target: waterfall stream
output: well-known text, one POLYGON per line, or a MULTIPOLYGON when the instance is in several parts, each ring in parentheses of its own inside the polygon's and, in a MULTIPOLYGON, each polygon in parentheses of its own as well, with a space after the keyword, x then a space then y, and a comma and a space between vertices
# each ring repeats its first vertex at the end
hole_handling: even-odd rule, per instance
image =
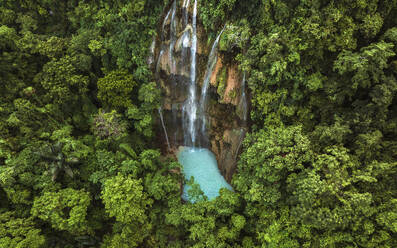
POLYGON ((176 0, 173 2, 172 9, 170 27, 170 38, 168 55, 170 70, 171 74, 175 74, 176 72, 176 65, 174 57, 174 48, 176 40, 176 27, 177 23, 176 18, 176 0))
POLYGON ((188 11, 190 3, 190 0, 184 0, 182 9, 183 11, 183 24, 185 27, 188 23, 188 11))
POLYGON ((245 91, 246 83, 246 73, 244 70, 241 86, 241 97, 240 101, 239 106, 242 112, 242 118, 244 122, 244 125, 246 125, 247 120, 248 108, 247 99, 245 91))
POLYGON ((195 147, 196 143, 196 134, 197 109, 196 90, 196 63, 197 41, 197 0, 195 0, 194 4, 192 20, 192 32, 191 36, 190 57, 191 57, 190 62, 190 75, 189 90, 188 97, 183 105, 182 109, 184 118, 183 120, 185 123, 185 117, 187 124, 187 128, 184 128, 184 133, 185 145, 188 146, 195 147))
MULTIPOLYGON (((241 84, 241 94, 240 101, 238 107, 240 109, 241 113, 241 117, 243 121, 243 125, 246 126, 247 124, 247 119, 248 109, 247 98, 245 90, 246 86, 246 73, 244 70, 243 75, 243 76, 241 84)), ((237 157, 239 153, 241 147, 246 133, 246 129, 241 127, 240 132, 239 140, 237 148, 235 152, 235 160, 237 160, 237 157)))
POLYGON ((156 66, 155 73, 156 71, 156 75, 157 77, 160 71, 160 62, 164 52, 164 50, 162 49, 159 54, 158 59, 156 66))
POLYGON ((202 87, 200 102, 200 110, 199 112, 201 116, 201 130, 200 130, 202 135, 206 135, 206 126, 207 120, 206 113, 205 113, 207 105, 208 97, 208 90, 211 76, 215 67, 217 60, 217 49, 219 41, 219 39, 222 34, 224 30, 224 28, 223 28, 216 38, 212 46, 208 59, 206 72, 204 77, 204 81, 202 87))
POLYGON ((161 39, 163 40, 165 39, 164 34, 165 36, 165 27, 168 20, 171 12, 172 11, 172 7, 168 12, 165 18, 164 19, 163 23, 162 24, 162 28, 161 39))
POLYGON ((148 58, 147 59, 147 63, 150 67, 153 64, 154 60, 154 55, 155 51, 156 41, 155 37, 153 37, 152 42, 150 48, 150 53, 148 58))
POLYGON ((162 112, 162 108, 160 108, 162 107, 158 108, 158 111, 162 125, 164 131, 167 144, 169 150, 171 150, 171 147, 169 141, 167 130, 165 126, 164 120, 162 112))

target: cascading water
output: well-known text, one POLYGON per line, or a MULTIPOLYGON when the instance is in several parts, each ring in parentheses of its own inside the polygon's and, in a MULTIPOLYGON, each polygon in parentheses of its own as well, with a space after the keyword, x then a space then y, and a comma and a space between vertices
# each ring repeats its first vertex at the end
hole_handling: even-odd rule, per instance
POLYGON ((163 40, 165 39, 164 34, 165 36, 165 27, 171 13, 172 9, 172 7, 167 13, 166 17, 165 17, 163 22, 162 24, 162 28, 161 39, 163 40))
POLYGON ((159 54, 158 59, 155 70, 156 78, 160 77, 159 76, 160 68, 160 62, 164 52, 164 50, 162 49, 159 54))
POLYGON ((171 147, 169 141, 167 130, 165 126, 164 120, 162 112, 162 108, 160 108, 162 107, 158 108, 158 111, 160 118, 162 124, 163 130, 164 131, 167 144, 169 150, 171 150, 171 147))
POLYGON ((172 7, 171 19, 170 26, 170 40, 168 56, 170 69, 171 74, 175 74, 176 72, 176 65, 174 57, 174 47, 176 40, 176 1, 174 1, 172 7))
POLYGON ((196 143, 196 130, 197 112, 196 89, 196 63, 197 41, 197 0, 195 0, 193 9, 192 24, 191 44, 190 49, 190 73, 189 92, 188 97, 185 102, 182 109, 184 118, 184 122, 187 121, 187 128, 184 128, 184 133, 185 145, 188 146, 195 147, 196 143))
POLYGON ((206 147, 210 144, 207 133, 207 112, 208 93, 210 85, 210 78, 214 71, 218 58, 218 44, 221 36, 225 28, 220 31, 213 43, 209 54, 200 94, 196 67, 197 61, 198 42, 197 33, 197 10, 198 0, 184 0, 180 10, 178 6, 179 1, 174 0, 171 4, 165 16, 161 26, 161 37, 155 69, 156 79, 163 83, 163 88, 166 89, 167 100, 164 104, 166 110, 171 110, 170 106, 178 106, 177 109, 172 109, 173 116, 173 120, 182 118, 182 123, 177 126, 182 126, 183 135, 178 135, 174 133, 176 128, 172 128, 173 132, 170 133, 173 138, 172 143, 176 146, 180 144, 191 147, 206 147), (168 75, 168 82, 166 86, 161 79, 168 75))
MULTIPOLYGON (((157 62, 155 69, 156 78, 160 77, 159 76, 160 68, 160 63, 165 50, 168 48, 162 44, 161 47, 158 57, 157 62)), ((166 24, 170 16, 173 9, 172 7, 167 13, 162 24, 161 36, 161 40, 162 42, 165 41, 165 33, 166 35, 165 28, 166 24)))
POLYGON ((152 65, 154 61, 154 57, 155 49, 156 41, 155 37, 153 37, 152 42, 150 48, 150 54, 147 60, 148 65, 150 66, 152 65))
MULTIPOLYGON (((184 0, 182 8, 183 17, 182 18, 184 30, 182 36, 182 41, 180 45, 179 43, 179 47, 181 47, 181 63, 182 65, 186 65, 188 63, 187 58, 188 53, 187 52, 188 49, 191 45, 191 35, 192 29, 190 23, 189 25, 189 20, 188 11, 190 4, 190 0, 184 0)), ((180 66, 180 69, 179 73, 183 75, 184 75, 187 70, 187 66, 180 66)))
POLYGON ((176 144, 177 144, 177 136, 180 129, 179 126, 181 125, 178 122, 177 116, 178 108, 177 104, 172 104, 171 108, 172 112, 172 124, 176 130, 173 135, 173 143, 176 144))
MULTIPOLYGON (((206 196, 211 200, 219 195, 219 189, 222 188, 233 190, 220 173, 214 154, 209 150, 205 148, 201 148, 201 141, 206 134, 205 125, 206 119, 205 115, 209 81, 217 60, 217 45, 223 29, 219 34, 214 42, 208 59, 207 68, 199 101, 198 96, 197 74, 196 70, 198 41, 197 40, 197 0, 192 5, 193 12, 189 12, 190 4, 191 0, 184 0, 182 6, 182 12, 177 11, 177 1, 175 0, 172 4, 162 24, 162 44, 158 56, 158 60, 156 66, 156 78, 160 79, 160 70, 164 70, 168 74, 169 82, 167 93, 170 99, 177 99, 179 103, 165 103, 172 112, 172 122, 175 130, 180 130, 177 126, 182 126, 184 147, 180 147, 177 156, 179 161, 183 167, 183 172, 187 181, 193 176, 206 196), (182 25, 177 25, 178 13, 181 15, 182 25), (169 25, 168 42, 165 40, 166 29, 169 25), (182 123, 177 122, 181 116, 182 123), (176 30, 182 26, 183 30, 176 30), (181 90, 185 95, 181 96, 181 90), (191 18, 188 13, 192 13, 191 18), (163 56, 167 56, 166 60, 163 56), (198 106, 200 102, 200 109, 198 106)), ((171 150, 165 123, 161 109, 159 109, 160 118, 169 149, 171 150)), ((189 192, 190 186, 185 185, 182 198, 189 201, 193 202, 196 200, 189 197, 189 192)), ((173 135, 173 143, 178 144, 176 131, 173 135)))
POLYGON ((239 105, 239 107, 242 113, 242 118, 244 122, 244 125, 246 125, 247 117, 248 108, 247 99, 245 91, 246 79, 246 74, 244 70, 243 75, 243 77, 241 85, 241 99, 239 105))
MULTIPOLYGON (((240 101, 238 107, 241 113, 242 121, 243 119, 243 125, 246 126, 247 122, 248 107, 246 94, 245 90, 246 80, 246 73, 244 70, 243 75, 243 76, 241 84, 241 96, 240 101)), ((246 129, 242 128, 240 130, 240 134, 239 141, 235 154, 235 160, 237 160, 237 157, 246 133, 246 129)))
POLYGON ((184 0, 182 9, 183 11, 183 24, 185 27, 188 23, 188 11, 190 3, 190 0, 184 0))
POLYGON ((208 98, 208 89, 211 75, 212 75, 215 65, 217 61, 217 49, 219 40, 224 30, 224 28, 223 28, 216 38, 212 46, 211 51, 208 58, 206 73, 205 72, 204 81, 202 87, 200 102, 200 111, 199 111, 201 119, 201 127, 200 131, 203 136, 206 136, 206 122, 207 124, 206 110, 208 98))
MULTIPOLYGON (((173 40, 175 40, 175 28, 176 24, 174 23, 175 19, 176 5, 176 1, 174 1, 172 8, 169 10, 162 24, 162 28, 161 39, 163 42, 165 39, 165 27, 170 15, 172 15, 171 20, 170 42, 171 44, 173 40)), ((160 68, 160 63, 165 50, 168 48, 162 44, 157 63, 155 69, 155 74, 157 79, 159 78, 160 68)), ((158 110, 158 111, 163 129, 167 144, 169 150, 171 150, 171 148, 169 140, 167 131, 165 125, 161 107, 158 110)), ((169 47, 169 58, 170 64, 174 64, 171 51, 171 45, 169 47)), ((153 43, 155 43, 155 40, 153 40, 153 43)), ((154 52, 154 47, 153 49, 153 54, 154 52)), ((172 66, 171 69, 172 71, 172 66)))

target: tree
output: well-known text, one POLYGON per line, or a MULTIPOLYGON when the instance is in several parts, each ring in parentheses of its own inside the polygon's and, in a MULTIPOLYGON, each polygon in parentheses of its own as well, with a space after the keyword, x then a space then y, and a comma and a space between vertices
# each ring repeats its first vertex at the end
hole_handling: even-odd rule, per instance
POLYGON ((98 80, 98 98, 106 104, 107 104, 111 107, 118 108, 123 107, 127 107, 131 106, 132 102, 130 99, 133 89, 136 84, 133 80, 133 76, 125 70, 116 70, 118 71, 113 71, 107 74, 105 77, 98 80))
POLYGON ((143 190, 142 181, 125 177, 120 174, 105 181, 102 193, 102 197, 106 210, 111 217, 115 217, 118 223, 114 227, 114 231, 121 230, 121 234, 115 234, 111 239, 109 247, 116 247, 120 245, 119 247, 136 247, 148 236, 150 228, 148 224, 148 219, 147 212, 153 203, 153 202, 143 190))
POLYGON ((90 228, 87 224, 86 216, 87 214, 87 209, 91 201, 89 193, 82 190, 75 190, 70 188, 66 188, 55 192, 45 192, 34 200, 31 212, 32 216, 39 218, 50 223, 53 228, 57 230, 62 230, 70 232, 72 234, 85 234, 91 232, 90 228))
POLYGON ((41 233, 40 229, 35 228, 35 224, 31 218, 26 219, 16 217, 16 212, 0 212, 0 243, 1 247, 8 248, 14 247, 23 248, 38 248, 42 247, 45 243, 45 237, 41 233))

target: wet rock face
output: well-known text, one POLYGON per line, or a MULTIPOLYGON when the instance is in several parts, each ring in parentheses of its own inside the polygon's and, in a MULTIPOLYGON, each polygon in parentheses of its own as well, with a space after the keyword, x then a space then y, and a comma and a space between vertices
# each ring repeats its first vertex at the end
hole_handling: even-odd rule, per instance
MULTIPOLYGON (((182 109, 189 94, 190 70, 190 62, 192 39, 191 15, 193 11, 193 0, 187 9, 183 8, 185 1, 176 1, 176 8, 172 3, 164 13, 164 18, 159 25, 159 34, 155 41, 152 68, 155 74, 158 85, 162 90, 163 96, 163 108, 164 121, 170 141, 171 150, 175 150, 180 146, 185 145, 183 129, 186 128, 182 109)), ((197 137, 197 146, 208 148, 213 151, 216 156, 219 169, 229 183, 236 168, 236 162, 241 148, 241 144, 247 130, 246 119, 240 113, 243 94, 242 74, 238 69, 238 64, 224 63, 224 54, 219 52, 217 61, 210 75, 209 86, 207 92, 207 103, 204 110, 206 117, 206 133, 197 137)), ((197 83, 196 98, 200 99, 201 88, 203 84, 213 40, 208 43, 208 37, 200 21, 200 13, 197 13, 197 26, 196 75, 197 83)), ((163 137, 165 133, 159 128, 158 136, 163 137)), ((203 122, 200 116, 199 121, 203 122)), ((203 124, 198 122, 198 126, 203 124)), ((168 145, 164 143, 164 148, 168 145)))

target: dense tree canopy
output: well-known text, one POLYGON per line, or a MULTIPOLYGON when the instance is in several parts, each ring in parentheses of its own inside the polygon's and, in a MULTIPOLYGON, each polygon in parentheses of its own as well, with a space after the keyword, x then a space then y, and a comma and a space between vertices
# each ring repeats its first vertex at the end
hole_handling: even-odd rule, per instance
POLYGON ((251 101, 250 128, 231 184, 236 191, 221 190, 221 196, 212 201, 200 200, 193 204, 182 202, 180 165, 172 158, 161 153, 155 134, 155 127, 161 95, 147 62, 151 41, 160 29, 161 18, 171 1, 139 0, 104 1, 0 0, 0 247, 14 248, 65 247, 281 247, 376 247, 392 248, 397 246, 397 0, 343 0, 339 1, 319 0, 199 0, 199 21, 212 37, 225 27, 218 46, 228 59, 238 64, 240 71, 246 71, 251 101))

